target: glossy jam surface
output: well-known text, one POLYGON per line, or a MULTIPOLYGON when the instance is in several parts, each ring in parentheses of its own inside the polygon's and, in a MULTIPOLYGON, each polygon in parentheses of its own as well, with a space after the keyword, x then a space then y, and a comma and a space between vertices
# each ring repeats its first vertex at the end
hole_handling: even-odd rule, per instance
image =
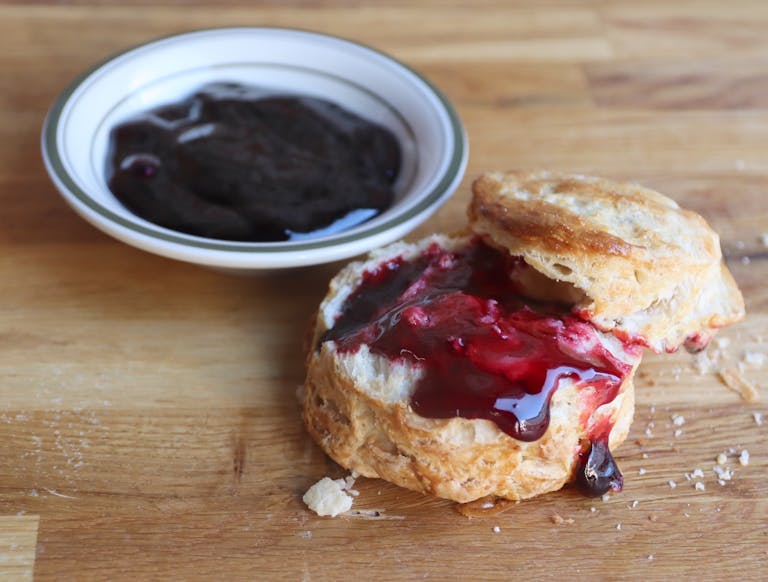
POLYGON ((621 491, 623 484, 623 477, 615 460, 608 447, 607 438, 594 439, 585 450, 580 453, 577 465, 576 476, 576 485, 586 495, 592 497, 598 497, 610 491, 621 491))
POLYGON ((393 203, 393 184, 400 169, 400 148, 392 132, 329 102, 311 97, 266 95, 262 89, 231 84, 207 85, 182 102, 158 108, 122 124, 112 130, 107 171, 110 191, 131 211, 149 221, 174 230, 205 237, 239 241, 272 241, 297 240, 344 230, 373 217, 393 203))
POLYGON ((487 419, 518 440, 531 441, 541 438, 549 424, 549 401, 563 378, 587 382, 593 389, 590 400, 592 410, 614 399, 631 366, 615 358, 598 340, 596 329, 569 313, 567 305, 535 304, 518 296, 510 277, 522 263, 477 242, 457 252, 448 252, 434 245, 421 256, 408 261, 398 257, 365 274, 361 285, 349 296, 335 325, 320 340, 333 340, 341 352, 353 352, 366 343, 371 351, 394 360, 406 360, 424 369, 411 398, 412 410, 425 417, 487 419))

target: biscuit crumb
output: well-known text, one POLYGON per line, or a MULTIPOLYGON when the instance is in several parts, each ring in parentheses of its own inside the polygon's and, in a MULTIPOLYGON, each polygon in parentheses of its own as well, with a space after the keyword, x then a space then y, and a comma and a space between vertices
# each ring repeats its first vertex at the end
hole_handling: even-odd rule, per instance
POLYGON ((685 420, 684 416, 677 414, 673 414, 672 413, 671 418, 673 425, 677 426, 681 426, 685 424, 685 420))
POLYGON ((699 468, 697 468, 693 471, 692 476, 694 478, 704 478, 704 474, 702 470, 699 468))
POLYGON ((647 557, 648 562, 649 561, 653 561, 654 560, 654 556, 653 554, 649 554, 647 557))
POLYGON ((758 412, 754 412, 752 415, 754 422, 759 426, 763 425, 763 421, 762 414, 758 412))
POLYGON ((564 518, 557 513, 553 513, 550 517, 551 522, 556 525, 569 524, 573 524, 574 522, 573 518, 564 518))
POLYGON ((741 451, 739 458, 739 463, 743 466, 747 466, 749 463, 750 456, 748 451, 746 449, 741 451))
POLYGON ((761 368, 765 363, 768 358, 767 358, 765 353, 754 351, 745 351, 742 357, 742 363, 755 368, 761 368))
POLYGON ((669 480, 668 483, 669 487, 672 489, 676 488, 677 486, 676 482, 673 480, 669 480))
POLYGON ((741 374, 737 369, 731 368, 723 368, 718 371, 718 375, 722 382, 730 389, 740 395, 743 400, 747 402, 754 402, 758 400, 759 394, 756 387, 741 374))
POLYGON ((696 482, 694 486, 697 491, 704 491, 705 489, 705 485, 703 482, 699 481, 697 482, 696 482))
POLYGON ((713 466, 713 471, 718 475, 719 479, 723 481, 727 481, 731 480, 733 476, 733 472, 728 468, 724 468, 720 466, 717 465, 713 466))
POLYGON ((638 471, 638 475, 640 475, 641 476, 646 474, 646 469, 642 468, 641 467, 638 471))
POLYGON ((762 233, 759 237, 759 239, 762 245, 768 247, 768 232, 764 233, 762 233))
POLYGON ((501 528, 497 525, 493 527, 493 533, 497 534, 501 532, 501 528))
POLYGON ((683 433, 682 429, 676 429, 674 432, 674 437, 676 438, 680 437, 683 433))
POLYGON ((718 465, 724 465, 727 461, 727 457, 725 453, 721 453, 716 457, 716 461, 718 465))
POLYGON ((346 493, 350 491, 348 481, 344 479, 333 480, 328 477, 325 477, 310 487, 303 497, 304 503, 313 511, 321 516, 329 516, 334 517, 342 513, 351 509, 353 501, 353 497, 346 493))
POLYGON ((590 512, 594 513, 598 510, 594 507, 590 507, 590 512))
POLYGON ((621 523, 617 523, 616 528, 616 530, 621 530, 621 523))
POLYGON ((635 508, 637 507, 639 503, 638 500, 633 500, 633 502, 631 504, 631 508, 635 508))
POLYGON ((719 353, 716 349, 715 351, 701 351, 696 354, 693 359, 693 366, 700 375, 711 373, 717 369, 717 357, 719 353))

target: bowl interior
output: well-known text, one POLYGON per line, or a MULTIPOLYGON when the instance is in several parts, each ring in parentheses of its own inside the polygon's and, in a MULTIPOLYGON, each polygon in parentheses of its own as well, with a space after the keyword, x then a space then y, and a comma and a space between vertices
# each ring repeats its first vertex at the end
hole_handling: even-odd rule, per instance
POLYGON ((449 103, 422 77, 384 54, 355 43, 315 33, 284 29, 256 28, 202 30, 164 39, 135 48, 102 64, 71 85, 52 108, 44 130, 43 147, 47 167, 59 189, 72 206, 92 223, 125 241, 168 256, 190 259, 168 249, 168 245, 188 245, 220 251, 307 251, 373 236, 366 249, 354 244, 345 255, 349 256, 394 240, 421 222, 449 195, 462 176, 467 156, 463 128, 449 103), (132 214, 108 190, 105 174, 110 132, 115 125, 145 110, 184 99, 202 85, 213 82, 236 82, 264 88, 269 93, 295 93, 327 99, 363 117, 388 127, 400 141, 403 157, 402 169, 395 185, 396 204, 373 219, 338 234, 301 241, 273 243, 243 243, 206 239, 164 229, 132 214))

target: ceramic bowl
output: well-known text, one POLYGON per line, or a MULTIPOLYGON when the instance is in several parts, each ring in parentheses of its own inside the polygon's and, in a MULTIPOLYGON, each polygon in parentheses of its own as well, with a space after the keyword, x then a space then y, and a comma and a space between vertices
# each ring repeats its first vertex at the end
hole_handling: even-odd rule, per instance
POLYGON ((77 78, 60 96, 47 115, 42 134, 42 150, 46 168, 65 200, 88 222, 125 243, 167 257, 213 267, 240 270, 276 269, 323 263, 348 258, 399 239, 429 217, 453 193, 465 170, 468 153, 465 133, 457 113, 444 95, 422 76, 401 63, 377 50, 343 39, 306 31, 272 28, 231 28, 196 31, 154 41, 113 57, 77 78), (403 163, 395 185, 395 202, 390 208, 369 221, 336 234, 298 241, 266 243, 235 242, 194 236, 160 227, 131 213, 110 193, 105 176, 109 135, 112 127, 139 113, 161 105, 179 101, 210 82, 233 82, 265 87, 276 92, 297 93, 330 100, 363 117, 388 127, 400 141, 403 163))

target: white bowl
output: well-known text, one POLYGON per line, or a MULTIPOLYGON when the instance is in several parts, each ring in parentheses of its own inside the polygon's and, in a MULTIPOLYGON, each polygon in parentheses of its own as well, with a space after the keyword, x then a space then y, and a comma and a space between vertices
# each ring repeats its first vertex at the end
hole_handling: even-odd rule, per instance
POLYGON ((273 28, 228 28, 197 31, 150 42, 111 58, 75 80, 56 101, 47 115, 42 134, 42 151, 47 170, 62 195, 77 212, 96 227, 126 243, 163 256, 213 267, 249 270, 303 266, 344 259, 397 240, 427 219, 453 192, 465 171, 468 153, 465 133, 457 113, 440 91, 414 71, 383 53, 350 41, 311 32, 273 28), (361 116, 390 128, 401 144, 403 163, 395 187, 394 206, 367 222, 336 234, 301 241, 266 243, 235 242, 198 237, 160 227, 131 213, 109 191, 105 177, 109 132, 117 124, 142 111, 181 100, 203 84, 216 81, 237 82, 327 99, 361 116))

